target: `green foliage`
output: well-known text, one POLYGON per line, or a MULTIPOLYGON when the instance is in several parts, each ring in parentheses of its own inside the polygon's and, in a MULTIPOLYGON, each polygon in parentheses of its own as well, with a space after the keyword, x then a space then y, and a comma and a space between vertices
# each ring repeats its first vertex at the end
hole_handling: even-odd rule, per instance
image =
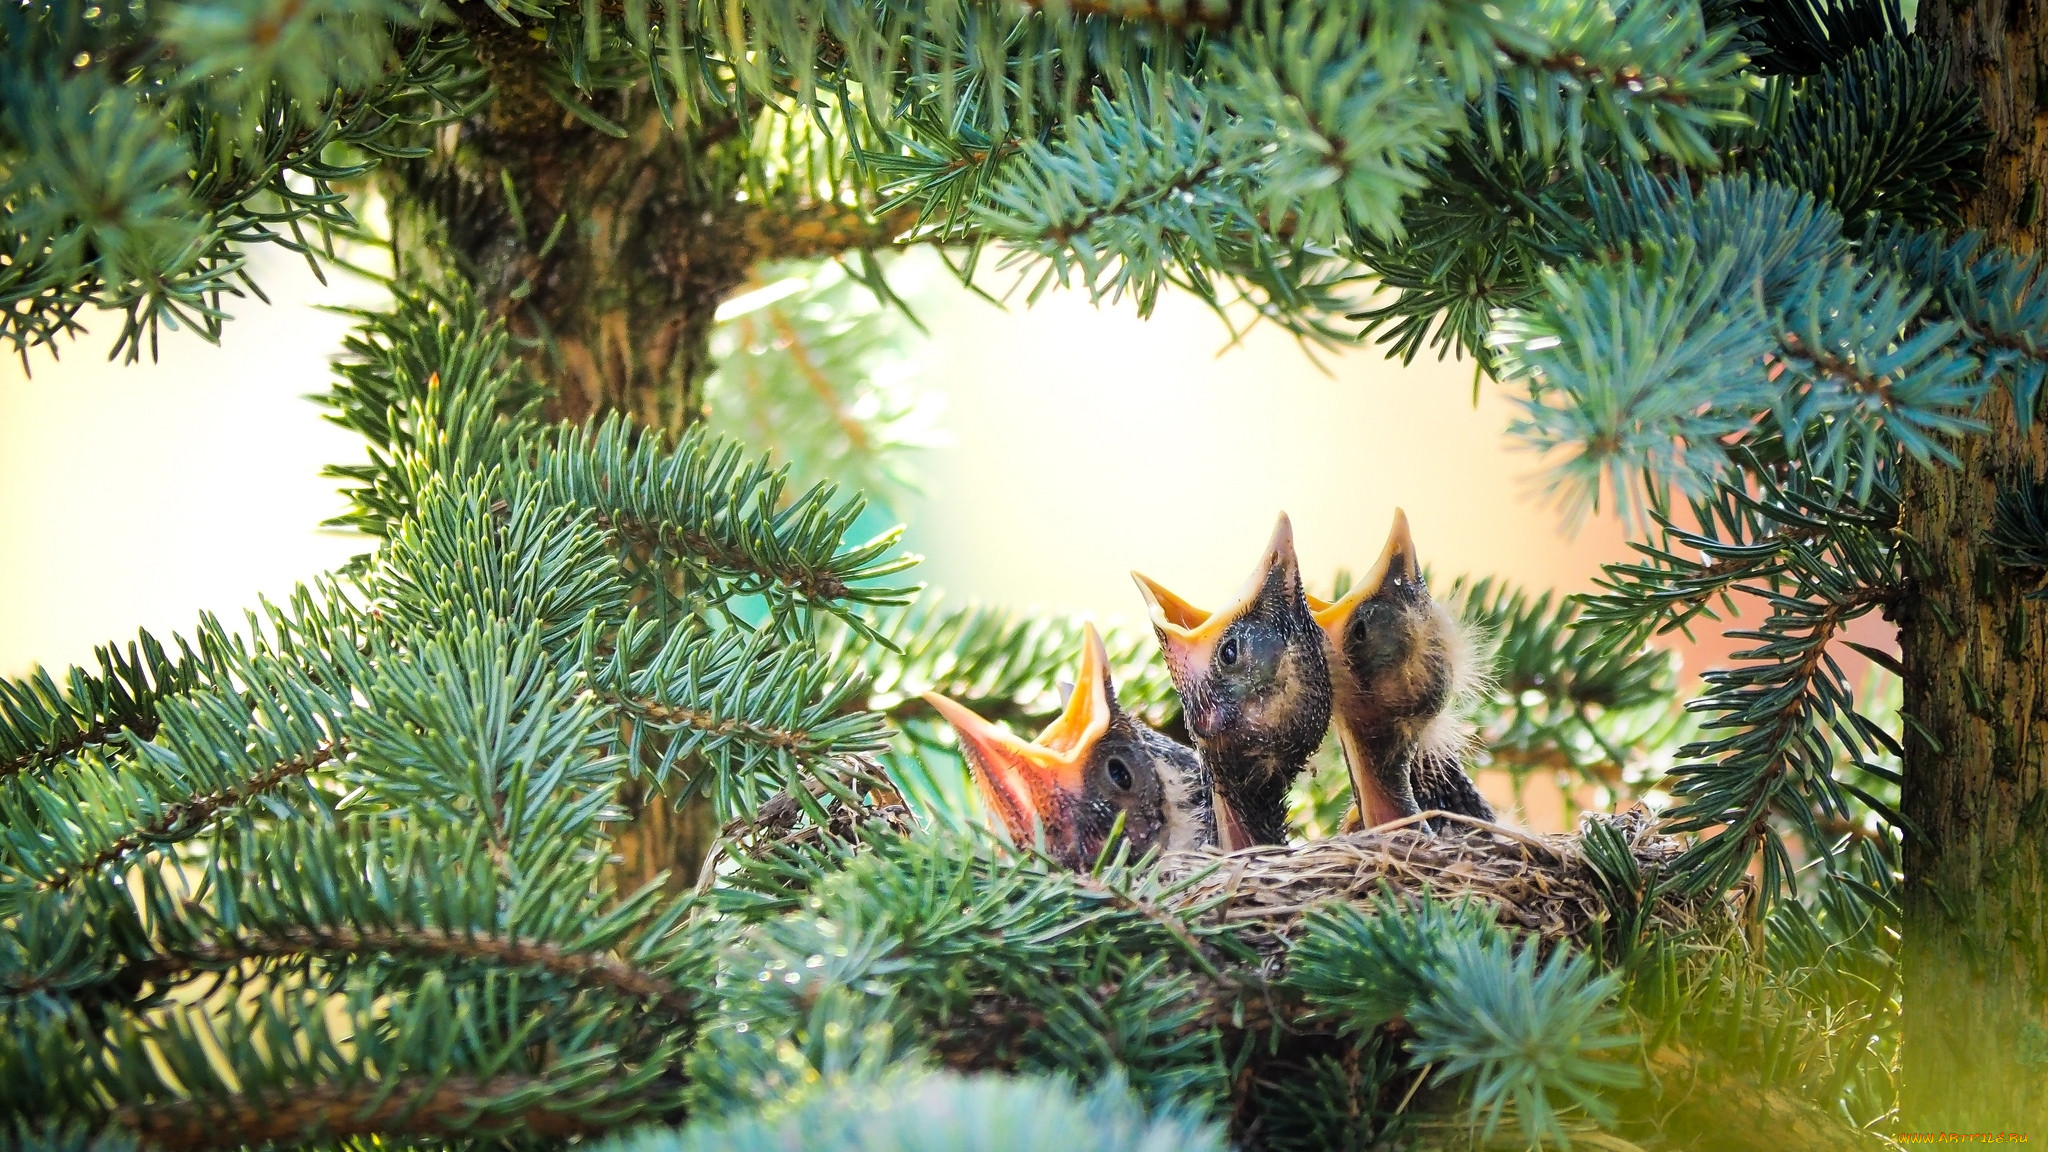
MULTIPOLYGON (((12 775, 36 769, 64 756, 113 740, 126 728, 148 737, 157 727, 156 703, 164 697, 185 693, 207 680, 221 679, 219 667, 201 652, 183 644, 174 659, 156 638, 144 630, 124 650, 111 644, 95 648, 96 673, 73 667, 61 681, 40 666, 25 681, 0 681, 0 774, 12 775)), ((210 629, 202 638, 223 639, 217 629, 210 629)))
MULTIPOLYGON (((421 14, 393 0, 360 3, 326 0, 295 4, 270 0, 189 0, 169 6, 159 36, 185 65, 180 79, 201 89, 203 102, 233 114, 241 106, 265 102, 273 85, 298 109, 320 110, 334 94, 360 92, 381 80, 391 60, 393 30, 418 26, 421 14)), ((252 135, 257 123, 242 118, 241 130, 252 135)))
POLYGON ((1673 491, 1695 500, 1732 475, 1728 447, 1771 437, 1798 445, 1811 467, 1837 483, 1854 482, 1862 499, 1882 463, 1901 453, 1919 460, 1954 461, 1948 440, 1977 426, 1968 414, 1984 393, 1989 368, 1967 348, 1960 323, 1928 314, 1930 292, 1857 260, 1841 237, 1838 217, 1771 185, 1743 180, 1708 184, 1701 193, 1640 182, 1631 193, 1655 206, 1599 215, 1585 239, 1634 253, 1629 259, 1589 261, 1546 272, 1543 303, 1503 320, 1494 336, 1503 372, 1529 380, 1530 396, 1516 431, 1541 449, 1570 451, 1553 474, 1574 513, 1597 507, 1603 490, 1630 512, 1673 491))
MULTIPOLYGON (((1221 1146, 1216 1122, 1256 1103, 1272 1147, 1398 1140, 1421 1073, 1464 1102, 1472 1135, 1562 1145, 1591 1125, 1657 1127, 1668 1089, 1780 1091, 1861 1126, 1888 1115, 1895 1093, 1902 714, 1884 693, 1852 692, 1843 653, 1897 665, 1843 630, 1909 596, 1916 548, 1897 531, 1901 469, 1947 466, 2000 389, 2031 422, 2048 375, 2038 265, 1949 226, 1982 156, 1978 111, 1891 5, 1695 0, 1051 5, 830 0, 712 5, 499 0, 471 6, 221 0, 106 7, 61 1, 0 10, 0 329, 20 352, 61 341, 89 305, 123 312, 117 355, 164 321, 217 335, 248 243, 280 242, 320 265, 359 230, 360 176, 443 143, 490 97, 469 26, 533 53, 519 75, 592 133, 629 136, 613 114, 646 97, 676 133, 719 142, 697 179, 750 222, 818 205, 948 252, 964 277, 992 258, 1035 294, 1060 283, 1149 308, 1175 287, 1319 338, 1465 353, 1524 392, 1520 435, 1551 453, 1567 508, 1620 505, 1649 536, 1593 597, 1565 602, 1485 582, 1447 586, 1458 611, 1500 641, 1496 683, 1471 705, 1486 764, 1575 774, 1618 798, 1668 791, 1684 854, 1645 866, 1620 831, 1594 823, 1579 841, 1605 907, 1581 942, 1514 938, 1484 905, 1378 902, 1318 910, 1282 956, 1263 956, 1143 860, 1068 875, 973 830, 959 755, 916 693, 935 688, 1023 731, 1049 719, 1078 644, 1077 621, 921 600, 857 490, 892 486, 914 409, 890 383, 879 264, 760 272, 764 288, 719 331, 721 422, 670 441, 615 418, 555 425, 492 300, 408 268, 390 308, 362 313, 327 406, 370 455, 334 470, 376 551, 232 633, 218 624, 0 687, 0 1091, 9 1148, 559 1145, 686 1118, 617 1145, 1046 1146, 1221 1146), (609 878, 621 798, 653 784, 730 825, 706 874, 623 894, 609 878), (1683 718, 1653 636, 1724 617, 1739 600, 1748 647, 1683 718), (1715 917, 1673 923, 1659 897, 1739 888, 1756 858, 1759 953, 1715 917), (866 819, 898 793, 933 827, 907 838, 866 819), (934 1065, 1027 1074, 1013 1081, 933 1075, 934 1065)), ((2008 568, 2048 568, 2040 484, 2017 477, 1984 539, 2008 568)), ((1176 707, 1146 636, 1108 637, 1124 704, 1169 727, 1176 707)), ((1345 797, 1327 751, 1297 798, 1304 827, 1327 830, 1345 797)))
POLYGON ((897 1073, 876 1078, 826 1082, 731 1121, 698 1121, 676 1132, 649 1131, 601 1146, 608 1152, 692 1152, 731 1149, 735 1152, 774 1149, 790 1152, 919 1152, 970 1148, 987 1152, 1221 1152, 1227 1146, 1218 1131, 1197 1114, 1179 1109, 1148 1113, 1114 1076, 1103 1079, 1083 1094, 1059 1079, 897 1073))
POLYGON ((699 426, 673 447, 616 417, 581 429, 544 423, 532 383, 511 361, 502 321, 485 320, 472 293, 460 284, 446 292, 403 284, 393 313, 366 315, 339 368, 344 379, 326 400, 332 420, 366 436, 370 462, 330 468, 328 474, 350 481, 353 510, 337 520, 381 536, 417 506, 422 489, 441 476, 492 476, 496 500, 513 490, 553 508, 570 510, 598 529, 624 562, 623 578, 660 610, 668 627, 675 576, 686 578, 691 609, 717 609, 734 621, 732 602, 756 597, 783 624, 822 610, 864 635, 873 636, 859 610, 902 603, 914 589, 875 583, 914 564, 915 558, 891 554, 901 532, 890 530, 849 548, 842 539, 861 517, 866 501, 821 480, 799 494, 789 494, 790 469, 699 426))
MULTIPOLYGON (((2001 490, 1994 507, 1994 521, 1986 539, 1997 551, 2001 565, 2032 572, 2048 568, 2048 483, 2034 481, 2001 490)), ((2045 593, 2038 589, 2028 595, 2030 599, 2042 599, 2045 593)))
POLYGON ((1329 261, 1317 253, 1268 238, 1244 183, 1220 184, 1213 177, 1245 168, 1259 149, 1249 135, 1230 132, 1226 112, 1191 81, 1176 80, 1162 97, 1133 96, 1102 102, 1051 142, 1024 142, 974 209, 979 230, 1005 246, 1004 268, 1019 268, 1032 300, 1056 285, 1085 287, 1097 299, 1132 298, 1145 315, 1168 286, 1190 291, 1220 309, 1224 302, 1214 273, 1222 271, 1240 299, 1272 317, 1314 316, 1340 306, 1329 261))
POLYGON ((1680 706, 1675 654, 1646 644, 1630 646, 1607 643, 1593 630, 1579 626, 1583 605, 1578 599, 1538 595, 1489 578, 1451 583, 1443 597, 1493 641, 1494 658, 1489 688, 1474 703, 1475 746, 1482 763, 1522 778, 1537 772, 1567 773, 1608 796, 1606 807, 1617 810, 1661 783, 1671 755, 1682 744, 1691 727, 1680 706))
POLYGON ((1938 231, 1917 232, 1901 227, 1874 229, 1864 243, 1874 261, 1928 286, 1935 314, 1958 324, 1970 353, 1979 362, 1985 383, 2010 388, 2017 418, 2024 429, 2036 416, 2048 367, 2040 335, 2048 321, 2048 294, 2038 282, 2039 259, 1986 246, 1981 235, 1967 232, 1952 237, 1938 231))
POLYGON ((1511 1104, 1528 1144, 1570 1144, 1559 1115, 1568 1104, 1608 1122, 1614 1113, 1604 1094, 1637 1083, 1636 1068, 1603 1055, 1637 1041, 1617 1030, 1623 1019, 1611 1004, 1621 984, 1617 975, 1599 975, 1587 958, 1559 945, 1543 960, 1536 942, 1512 940, 1497 924, 1492 909, 1482 904, 1443 904, 1428 899, 1409 909, 1393 892, 1384 890, 1367 913, 1349 904, 1335 904, 1311 914, 1291 955, 1289 982, 1315 1011, 1334 1015, 1354 1030, 1399 1016, 1416 1030, 1409 1057, 1417 1067, 1434 1065, 1439 1082, 1470 1074, 1470 1110, 1487 1139, 1511 1104))
POLYGON ((1960 196, 1982 184, 1977 162, 1989 140, 1974 93, 1949 86, 1949 59, 1917 40, 1874 39, 1806 77, 1773 76, 1748 139, 1739 144, 1747 169, 1772 182, 1812 193, 1851 221, 1877 215, 1897 220, 1954 223, 1960 196))
POLYGON ((1362 263, 1373 270, 1374 282, 1393 299, 1347 315, 1363 323, 1357 337, 1372 337, 1407 364, 1428 344, 1442 357, 1453 353, 1486 362, 1488 337, 1496 310, 1530 304, 1538 287, 1549 229, 1539 221, 1537 206, 1571 196, 1571 184, 1559 180, 1560 164, 1522 150, 1512 138, 1490 148, 1474 133, 1456 140, 1428 166, 1424 187, 1405 205, 1396 240, 1356 234, 1352 241, 1362 263))
POLYGON ((0 334, 21 354, 78 330, 77 314, 88 305, 121 310, 126 316, 112 353, 137 356, 142 338, 167 321, 216 338, 224 319, 223 296, 260 290, 242 274, 240 246, 273 241, 315 259, 360 230, 340 186, 366 173, 380 158, 415 155, 425 130, 467 112, 484 90, 462 38, 403 4, 288 4, 265 0, 204 0, 139 7, 62 1, 13 6, 0 16, 0 254, 0 334))
MULTIPOLYGON (((840 0, 712 6, 492 1, 490 13, 546 44, 535 79, 570 115, 599 133, 622 135, 611 94, 644 90, 679 133, 746 124, 731 147, 731 188, 759 204, 916 204, 924 239, 1005 243, 1034 255, 1042 277, 1078 278, 1100 295, 1130 291, 1148 308, 1161 284, 1181 284, 1219 301, 1217 278, 1277 322, 1333 339, 1356 244, 1402 234, 1405 204, 1454 141, 1507 139, 1545 158, 1596 153, 1708 166, 1752 87, 1725 30, 1707 28, 1693 0, 1647 0, 1593 14, 1566 0, 1495 5, 1419 2, 1384 10, 1361 4, 1132 9, 1133 19, 994 4, 877 4, 840 0)), ((467 115, 488 97, 460 24, 470 15, 435 4, 188 0, 130 11, 62 3, 10 13, 5 40, 16 61, 0 112, 9 179, 8 335, 24 350, 69 330, 87 302, 129 309, 121 349, 164 316, 217 334, 238 243, 275 239, 311 256, 357 228, 341 186, 380 158, 422 155, 433 127, 467 115), (88 61, 62 76, 52 62, 88 61)))
MULTIPOLYGON (((1748 865, 1757 836, 1782 817, 1803 843, 1808 859, 1832 857, 1836 822, 1856 823, 1864 807, 1896 826, 1896 813, 1871 792, 1873 783, 1897 777, 1882 761, 1899 753, 1899 737, 1863 714, 1832 646, 1849 623, 1887 605, 1898 593, 1895 481, 1873 481, 1874 508, 1812 479, 1758 467, 1759 490, 1754 496, 1727 488, 1690 509, 1698 532, 1660 518, 1660 547, 1639 546, 1644 562, 1609 566, 1605 594, 1590 601, 1584 618, 1619 638, 1675 629, 1734 607, 1738 595, 1764 607, 1766 615, 1755 627, 1732 633, 1754 645, 1736 654, 1737 665, 1707 672, 1707 695, 1691 707, 1707 714, 1699 740, 1682 749, 1668 785, 1683 802, 1670 816, 1684 830, 1725 829, 1699 841, 1688 855, 1689 873, 1700 884, 1732 885, 1748 865)), ((1790 889, 1797 866, 1783 838, 1762 836, 1763 896, 1767 901, 1790 889)), ((1857 649, 1887 667, 1895 658, 1859 644, 1857 649)), ((1859 841, 1858 853, 1875 849, 1869 841, 1859 841)))
POLYGON ((1203 943, 1243 956, 1242 946, 1189 910, 1164 906, 1172 891, 1152 871, 1117 860, 1087 877, 1053 871, 1040 859, 1007 857, 992 835, 875 838, 867 852, 802 854, 742 867, 728 901, 756 924, 725 957, 718 982, 725 993, 690 1064, 702 1108, 730 1109, 735 1102, 770 1098, 877 1060, 940 1059, 975 1067, 1072 1074, 1091 1080, 1115 1071, 1150 1105, 1214 1105, 1228 1089, 1219 1036, 1197 978, 1218 973, 1203 943))

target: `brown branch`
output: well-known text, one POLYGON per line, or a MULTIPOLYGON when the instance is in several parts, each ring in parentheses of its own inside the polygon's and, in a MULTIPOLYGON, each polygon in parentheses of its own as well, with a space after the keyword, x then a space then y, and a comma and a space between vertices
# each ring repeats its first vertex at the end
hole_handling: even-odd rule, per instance
POLYGON ((0 761, 0 780, 6 780, 45 763, 54 762, 88 747, 108 743, 126 728, 145 740, 154 738, 160 723, 152 718, 135 724, 108 721, 86 727, 69 736, 0 761))
POLYGON ((1624 89, 1635 99, 1647 99, 1680 106, 1689 105, 1690 97, 1681 92, 1674 92, 1661 78, 1647 77, 1633 64, 1612 69, 1597 67, 1578 53, 1569 52, 1540 57, 1528 55, 1495 37, 1495 48, 1513 64, 1549 72, 1566 73, 1590 86, 1624 89))
POLYGON ((562 1096, 545 1077, 501 1076, 482 1081, 467 1077, 417 1076, 401 1080, 285 1089, 122 1108, 113 1115, 114 1122, 162 1152, 192 1152, 273 1145, 294 1146, 351 1137, 473 1137, 518 1132, 556 1140, 596 1136, 649 1117, 617 1100, 598 1098, 599 1107, 571 1112, 581 1101, 562 1096), (542 1101, 511 1110, 494 1111, 492 1101, 516 1097, 542 1101))
POLYGON ((1076 221, 1053 225, 1039 233, 1039 238, 1065 244, 1095 225, 1124 211, 1129 204, 1142 200, 1157 200, 1192 191, 1221 170, 1221 164, 1211 163, 1175 178, 1159 188, 1092 209, 1082 214, 1076 221))
POLYGON ((845 598, 851 588, 844 580, 833 576, 822 576, 803 570, 790 571, 755 563, 743 550, 728 547, 703 533, 690 531, 665 520, 640 520, 599 511, 591 515, 592 522, 602 529, 620 536, 673 545, 710 565, 771 580, 795 590, 810 600, 836 600, 845 598))
POLYGON ((679 724, 714 737, 744 736, 766 744, 777 750, 798 754, 807 750, 815 751, 825 746, 808 731, 770 727, 735 719, 721 719, 711 712, 621 695, 616 702, 655 723, 679 724))
POLYGON ((1875 397, 1887 406, 1892 403, 1891 390, 1892 383, 1889 377, 1870 373, 1851 359, 1835 355, 1824 350, 1808 348, 1796 334, 1784 333, 1779 341, 1787 356, 1802 359, 1819 373, 1844 382, 1856 391, 1875 397))
POLYGON ((56 870, 42 885, 46 891, 57 891, 109 864, 123 860, 147 844, 186 838, 204 829, 219 813, 338 760, 342 752, 339 743, 323 743, 315 754, 277 764, 242 784, 168 804, 155 819, 114 840, 88 859, 56 870))
POLYGON ((901 207, 877 219, 855 206, 832 202, 814 202, 787 208, 765 203, 743 213, 739 228, 755 260, 815 259, 849 252, 882 249, 896 244, 915 224, 919 214, 915 207, 901 207))
MULTIPOLYGON (((696 995, 662 976, 601 953, 568 952, 557 945, 486 933, 457 933, 435 928, 373 929, 341 928, 289 928, 171 949, 116 970, 102 983, 119 986, 174 983, 200 973, 217 971, 244 961, 287 959, 320 952, 347 955, 370 953, 488 961, 508 967, 539 969, 577 985, 655 1002, 677 1019, 689 1019, 696 1007, 696 995)), ((19 996, 56 987, 52 980, 41 978, 0 987, 0 995, 19 996)))

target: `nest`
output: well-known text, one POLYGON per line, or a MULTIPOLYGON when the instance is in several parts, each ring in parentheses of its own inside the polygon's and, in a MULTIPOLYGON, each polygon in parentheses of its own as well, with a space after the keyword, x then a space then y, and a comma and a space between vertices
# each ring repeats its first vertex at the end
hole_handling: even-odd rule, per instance
MULTIPOLYGON (((1600 876, 1583 851, 1583 824, 1597 822, 1617 832, 1635 862, 1638 882, 1627 896, 1636 903, 1650 895, 1646 924, 1676 934, 1699 928, 1720 938, 1737 923, 1749 893, 1747 881, 1728 895, 1655 893, 1657 877, 1685 850, 1682 841, 1658 833, 1654 813, 1640 805, 1620 814, 1585 816, 1580 835, 1544 836, 1455 813, 1429 812, 1392 825, 1298 844, 1255 847, 1220 856, 1211 851, 1166 854, 1159 863, 1159 881, 1176 893, 1167 904, 1200 911, 1203 920, 1228 927, 1276 968, 1306 912, 1335 900, 1364 905, 1386 890, 1400 896, 1482 900, 1492 905, 1501 924, 1550 940, 1587 940, 1593 924, 1612 915, 1600 876), (1432 833, 1426 819, 1444 826, 1432 833)), ((725 850, 751 856, 782 849, 861 844, 864 830, 904 836, 925 834, 916 818, 893 792, 879 788, 853 805, 815 785, 810 789, 828 816, 822 824, 806 820, 794 796, 785 792, 768 802, 753 819, 726 826, 721 842, 725 850)), ((706 867, 701 884, 716 870, 706 867)))
MULTIPOLYGON (((1452 814, 1449 830, 1431 833, 1417 823, 1345 834, 1302 844, 1245 849, 1221 858, 1203 853, 1170 854, 1161 864, 1165 882, 1190 881, 1173 901, 1185 907, 1207 907, 1205 916, 1238 928, 1239 938, 1272 960, 1285 953, 1304 913, 1331 900, 1366 903, 1385 888, 1399 895, 1481 899, 1495 906, 1500 923, 1551 939, 1584 938, 1595 921, 1610 916, 1596 873, 1583 852, 1580 836, 1544 836, 1452 814)), ((1588 816, 1619 831, 1643 876, 1654 877, 1684 850, 1681 841, 1657 834, 1654 815, 1641 806, 1616 816, 1588 816)), ((1649 910, 1650 920, 1667 929, 1731 926, 1738 905, 1726 897, 1657 895, 1649 910)))

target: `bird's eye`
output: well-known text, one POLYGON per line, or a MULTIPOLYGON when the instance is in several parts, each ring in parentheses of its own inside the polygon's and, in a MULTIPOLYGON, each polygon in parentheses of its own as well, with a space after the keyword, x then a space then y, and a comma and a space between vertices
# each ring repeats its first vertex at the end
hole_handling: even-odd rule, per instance
POLYGON ((1128 790, 1132 787, 1133 781, 1131 773, 1126 763, 1120 758, 1112 757, 1107 761, 1106 770, 1113 784, 1120 790, 1128 790))
POLYGON ((1225 640, 1220 647, 1218 655, 1222 664, 1226 666, 1236 665, 1239 655, 1239 645, 1237 639, 1233 637, 1225 640))

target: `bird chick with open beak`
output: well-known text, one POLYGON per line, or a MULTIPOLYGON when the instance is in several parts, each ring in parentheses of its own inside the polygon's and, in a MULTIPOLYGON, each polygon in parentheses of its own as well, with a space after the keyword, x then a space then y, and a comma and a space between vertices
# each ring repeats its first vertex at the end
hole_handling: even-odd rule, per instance
POLYGON ((1286 797, 1290 784, 1323 739, 1331 712, 1331 682, 1322 637, 1308 608, 1294 551, 1291 525, 1283 513, 1258 566, 1233 603, 1212 613, 1200 610, 1142 574, 1133 573, 1147 604, 1192 736, 1215 787, 1219 839, 1224 850, 1285 842, 1286 797))
POLYGON ((987 811, 1018 845, 1033 845, 1042 838, 1046 853, 1068 869, 1085 870, 1101 857, 1121 817, 1122 835, 1134 857, 1156 848, 1170 852, 1212 846, 1216 838, 1208 777, 1194 752, 1155 731, 1118 705, 1103 643, 1092 625, 1086 625, 1080 674, 1060 716, 1033 741, 1024 741, 943 695, 925 692, 924 698, 955 728, 987 811))
POLYGON ((1429 594, 1404 513, 1397 509, 1389 538, 1376 565, 1352 590, 1333 603, 1310 597, 1309 604, 1326 641, 1333 689, 1333 719, 1365 827, 1377 826, 1425 810, 1443 810, 1491 820, 1495 814, 1461 766, 1466 738, 1452 704, 1474 689, 1485 673, 1480 641, 1453 613, 1429 594))

